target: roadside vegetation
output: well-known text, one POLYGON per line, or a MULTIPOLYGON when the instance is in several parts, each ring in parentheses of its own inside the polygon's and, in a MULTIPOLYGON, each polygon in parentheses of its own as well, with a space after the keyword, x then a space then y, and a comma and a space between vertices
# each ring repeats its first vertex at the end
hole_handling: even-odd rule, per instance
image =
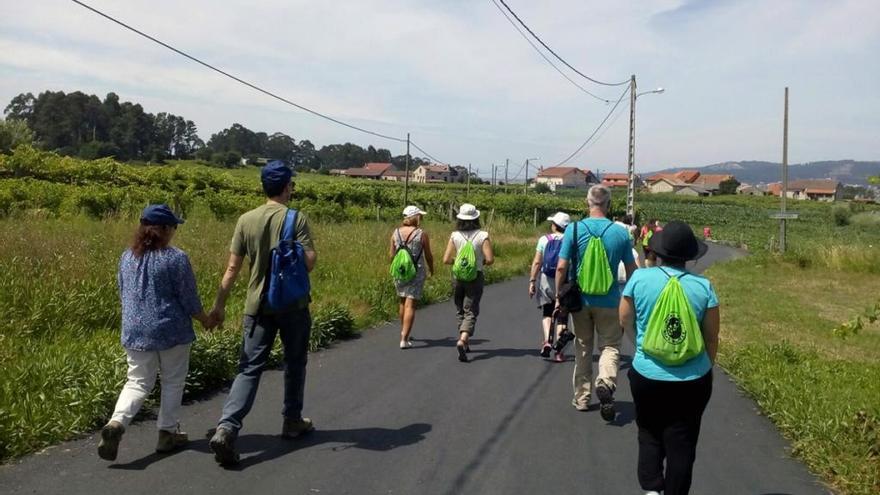
MULTIPOLYGON (((255 166, 224 171, 190 162, 153 166, 63 157, 23 146, 0 160, 0 313, 0 459, 10 459, 91 430, 105 420, 125 375, 124 355, 118 343, 119 304, 115 284, 116 261, 129 240, 139 210, 148 202, 166 202, 188 218, 175 242, 191 255, 204 305, 211 305, 227 255, 228 241, 238 214, 263 202, 255 166)), ((735 196, 696 198, 640 194, 636 199, 638 217, 688 221, 698 232, 710 225, 715 239, 748 248, 752 256, 709 269, 724 306, 720 362, 792 442, 796 454, 841 493, 861 495, 880 491, 880 325, 869 317, 878 302, 877 283, 880 272, 880 214, 874 206, 795 202, 791 207, 801 218, 790 222, 787 255, 770 254, 778 241, 778 222, 768 217, 778 206, 778 199, 735 196)), ((335 178, 304 172, 296 178, 295 205, 311 215, 321 259, 314 280, 313 350, 395 316, 396 308, 385 257, 387 237, 398 219, 403 200, 403 184, 335 178)), ((450 215, 464 200, 477 204, 497 246, 498 262, 488 273, 491 282, 524 273, 530 261, 538 224, 555 210, 582 213, 583 194, 523 193, 523 186, 417 185, 410 187, 410 201, 429 211, 427 227, 439 252, 451 228, 450 215)), ((188 397, 218 388, 235 373, 244 285, 240 282, 230 300, 228 324, 218 332, 199 332, 187 388, 188 397)), ((427 282, 426 304, 449 297, 449 272, 438 264, 438 275, 427 282)), ((622 214, 624 197, 617 193, 612 211, 622 214)))

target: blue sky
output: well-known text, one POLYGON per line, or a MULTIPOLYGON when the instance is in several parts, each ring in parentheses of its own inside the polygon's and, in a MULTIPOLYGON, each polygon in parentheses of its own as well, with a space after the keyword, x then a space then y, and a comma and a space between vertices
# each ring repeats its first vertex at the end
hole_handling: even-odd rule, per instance
MULTIPOLYGON (((485 174, 509 157, 516 170, 525 158, 539 158, 537 165, 552 166, 570 154, 594 129, 611 107, 582 94, 535 53, 489 0, 369 0, 325 2, 288 0, 243 1, 87 0, 90 4, 223 68, 306 106, 395 137, 411 132, 414 140, 441 161, 475 166, 485 174)), ((559 53, 581 71, 601 80, 621 81, 636 73, 640 91, 666 87, 665 94, 642 96, 637 103, 637 171, 733 160, 781 160, 783 87, 791 87, 790 162, 834 159, 880 160, 880 5, 874 0, 679 1, 598 2, 581 0, 508 1, 509 5, 559 53)), ((77 90, 103 95, 114 90, 124 99, 141 102, 149 112, 168 111, 195 120, 204 138, 236 121, 254 130, 279 131, 320 145, 347 141, 385 147, 400 155, 404 147, 321 121, 210 72, 103 19, 67 0, 1 3, 0 8, 0 103, 24 91, 77 90)), ((624 111, 598 141, 567 163, 605 171, 623 171, 626 165, 628 115, 624 111)), ((621 91, 582 82, 588 90, 615 100, 621 91)))

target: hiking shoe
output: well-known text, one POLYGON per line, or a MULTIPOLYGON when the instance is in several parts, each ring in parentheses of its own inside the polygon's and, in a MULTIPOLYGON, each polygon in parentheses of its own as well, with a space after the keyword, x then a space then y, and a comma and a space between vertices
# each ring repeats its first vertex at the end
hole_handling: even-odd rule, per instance
POLYGON ((565 360, 565 356, 563 352, 559 351, 560 352, 556 352, 554 357, 554 361, 558 363, 563 363, 565 360))
POLYGON ((235 440, 235 434, 227 428, 222 427, 218 427, 215 433, 209 443, 211 449, 214 453, 216 462, 222 466, 231 466, 239 463, 239 455, 236 451, 234 446, 235 440))
POLYGON ((467 350, 467 346, 461 342, 459 342, 456 347, 457 347, 458 355, 458 360, 461 362, 468 362, 467 350))
POLYGON ((589 398, 586 399, 582 401, 575 399, 572 400, 572 404, 575 408, 575 409, 579 411, 584 412, 589 410, 589 398))
POLYGON ((118 453, 118 447, 125 430, 124 426, 120 423, 116 421, 111 421, 101 429, 101 440, 98 446, 98 455, 103 459, 111 461, 116 460, 118 453))
POLYGON ((301 435, 305 434, 314 430, 313 422, 309 418, 293 419, 285 418, 283 424, 281 437, 290 439, 299 437, 301 435))
POLYGON ((551 344, 547 341, 544 341, 544 342, 540 351, 540 356, 543 358, 549 358, 551 353, 552 348, 551 344))
POLYGON ((616 414, 614 403, 613 393, 609 387, 603 383, 601 383, 596 386, 596 393, 600 403, 600 416, 606 421, 614 421, 616 414))
POLYGON ((178 431, 159 430, 158 435, 158 441, 155 449, 157 453, 168 453, 186 445, 189 441, 188 436, 186 433, 178 431))

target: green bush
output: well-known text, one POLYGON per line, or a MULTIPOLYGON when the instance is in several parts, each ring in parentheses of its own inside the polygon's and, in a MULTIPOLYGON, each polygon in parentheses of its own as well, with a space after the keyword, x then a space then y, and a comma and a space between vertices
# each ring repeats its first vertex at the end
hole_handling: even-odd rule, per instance
POLYGON ((832 207, 832 215, 835 225, 840 226, 845 226, 849 224, 852 213, 848 205, 839 204, 832 207))

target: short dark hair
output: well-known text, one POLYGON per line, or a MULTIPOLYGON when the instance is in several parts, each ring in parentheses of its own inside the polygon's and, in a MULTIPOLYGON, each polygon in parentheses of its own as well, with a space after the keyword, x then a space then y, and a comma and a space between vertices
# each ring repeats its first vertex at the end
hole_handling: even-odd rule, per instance
POLYGON ((291 183, 267 183, 263 182, 262 185, 263 190, 267 197, 276 197, 282 194, 284 190, 291 183))
POLYGON ((479 230, 481 227, 479 219, 475 219, 467 220, 457 219, 456 226, 456 231, 462 231, 466 232, 468 231, 479 230))
POLYGON ((624 216, 623 221, 624 224, 631 225, 633 224, 633 216, 629 214, 628 214, 624 216))

